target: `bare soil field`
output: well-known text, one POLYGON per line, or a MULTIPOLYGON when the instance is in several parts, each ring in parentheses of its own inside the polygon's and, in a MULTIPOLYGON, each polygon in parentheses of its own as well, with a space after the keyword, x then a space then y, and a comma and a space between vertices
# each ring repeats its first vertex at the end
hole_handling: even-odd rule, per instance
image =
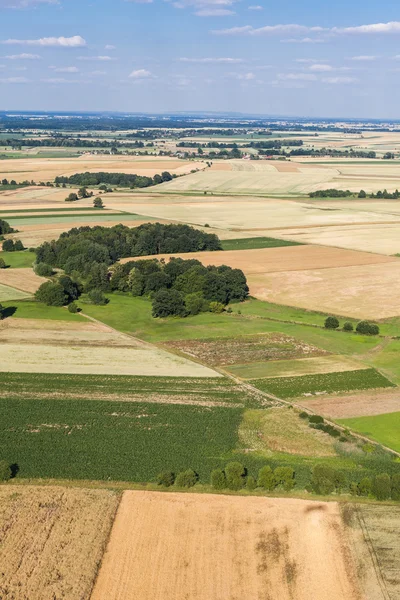
POLYGON ((179 174, 189 173, 193 169, 206 167, 205 163, 201 162, 185 161, 164 157, 135 157, 104 155, 84 155, 74 158, 38 158, 8 159, 3 167, 1 178, 14 179, 18 182, 25 180, 39 182, 53 181, 56 176, 68 176, 80 172, 118 172, 152 176, 163 171, 179 174))
POLYGON ((365 597, 369 600, 397 600, 400 596, 400 511, 399 506, 379 504, 359 504, 343 506, 343 519, 347 524, 347 533, 350 540, 353 555, 365 597))
POLYGON ((257 298, 281 304, 363 319, 382 319, 400 315, 400 262, 397 258, 396 262, 389 262, 385 264, 374 264, 315 270, 294 271, 278 273, 267 273, 260 275, 250 275, 248 279, 251 294, 257 298))
POLYGON ((278 596, 282 600, 362 600, 357 588, 356 575, 337 504, 311 502, 299 500, 249 497, 245 498, 224 496, 128 491, 123 496, 91 600, 185 600, 189 599, 204 600, 275 600, 278 596))
POLYGON ((1 533, 0 556, 1 571, 0 582, 0 598, 16 600, 52 600, 56 599, 75 600, 89 600, 97 569, 103 554, 118 503, 118 498, 115 493, 104 490, 85 490, 68 488, 21 486, 8 485, 0 487, 0 529, 1 533))
POLYGON ((28 293, 35 293, 42 283, 46 282, 47 278, 40 277, 34 273, 33 269, 29 268, 21 268, 15 269, 9 268, 0 270, 0 284, 6 285, 28 293))
POLYGON ((301 405, 312 410, 317 413, 330 418, 337 419, 366 416, 371 416, 388 413, 400 412, 400 393, 397 388, 389 390, 374 390, 333 396, 327 395, 316 398, 304 399, 301 400, 301 405))
POLYGON ((105 326, 95 324, 73 323, 52 321, 43 326, 44 320, 37 321, 26 319, 6 319, 0 323, 0 370, 6 372, 96 374, 203 377, 218 377, 219 374, 204 366, 135 339, 130 336, 118 333, 105 326))
POLYGON ((295 358, 302 356, 320 356, 327 355, 326 351, 281 333, 270 333, 253 336, 246 336, 231 338, 196 340, 187 340, 171 341, 166 344, 166 348, 173 348, 182 352, 188 356, 195 358, 211 365, 230 365, 240 362, 262 360, 273 360, 295 358))
MULTIPOLYGON (((215 251, 175 254, 163 254, 151 256, 145 258, 155 258, 168 260, 172 255, 186 259, 190 258, 200 260, 205 266, 212 265, 226 265, 243 270, 246 275, 299 271, 314 269, 327 269, 353 266, 374 265, 392 263, 400 265, 400 261, 396 258, 370 253, 327 247, 308 246, 304 245, 273 248, 242 250, 215 251)), ((140 260, 142 257, 120 259, 122 263, 134 260, 140 260)))

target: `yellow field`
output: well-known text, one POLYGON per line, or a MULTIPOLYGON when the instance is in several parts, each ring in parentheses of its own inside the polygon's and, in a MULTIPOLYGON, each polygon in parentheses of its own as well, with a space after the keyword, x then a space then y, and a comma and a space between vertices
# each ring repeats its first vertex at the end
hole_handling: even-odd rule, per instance
POLYGON ((283 600, 360 600, 360 595, 337 504, 311 502, 299 500, 249 497, 245 498, 224 496, 149 492, 125 492, 122 499, 91 600, 218 600, 239 599, 254 600, 279 598, 283 600))
POLYGON ((0 269, 0 284, 12 287, 18 290, 29 293, 34 294, 42 283, 46 282, 47 278, 40 277, 34 273, 33 269, 29 268, 21 268, 15 269, 10 268, 6 269, 0 269))
POLYGON ((91 323, 75 323, 39 320, 19 319, 7 319, 0 322, 0 371, 54 373, 134 375, 198 377, 219 377, 218 373, 206 367, 123 334, 118 333, 105 326, 91 323))
POLYGON ((51 600, 55 599, 74 600, 89 600, 97 569, 102 557, 117 506, 118 498, 115 493, 104 490, 83 490, 67 488, 20 486, 7 485, 0 487, 0 529, 1 533, 0 556, 1 571, 0 582, 0 598, 18 600, 51 600))

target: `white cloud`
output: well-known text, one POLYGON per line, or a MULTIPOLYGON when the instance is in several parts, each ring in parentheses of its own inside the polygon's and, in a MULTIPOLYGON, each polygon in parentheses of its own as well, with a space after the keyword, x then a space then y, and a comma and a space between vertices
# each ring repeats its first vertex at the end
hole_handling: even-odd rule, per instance
POLYGON ((34 60, 41 59, 41 56, 36 54, 22 53, 23 54, 11 55, 5 56, 6 59, 13 60, 34 60))
POLYGON ((135 70, 130 73, 129 78, 140 80, 141 79, 148 79, 153 77, 153 74, 149 71, 145 69, 137 69, 139 70, 135 70))
POLYGON ((309 32, 320 32, 324 29, 320 27, 308 27, 296 24, 280 24, 272 26, 268 25, 260 28, 255 28, 249 25, 220 30, 215 30, 213 33, 221 35, 235 35, 239 34, 254 35, 269 35, 293 33, 303 34, 309 32))
POLYGON ((279 80, 288 81, 316 81, 317 79, 316 75, 312 74, 302 73, 291 73, 287 74, 278 74, 278 78, 279 80))
POLYGON ((348 77, 329 77, 321 79, 324 83, 333 84, 348 84, 357 82, 358 80, 354 78, 348 77))
POLYGON ((202 17, 212 17, 229 16, 235 14, 231 6, 238 0, 169 0, 175 8, 181 9, 190 8, 194 9, 194 15, 202 17))
POLYGON ((239 74, 235 73, 230 74, 230 76, 236 79, 244 81, 250 81, 255 79, 255 74, 251 72, 241 74, 240 72, 239 74))
POLYGON ((292 38, 280 40, 283 43, 293 43, 310 44, 314 44, 323 43, 326 41, 320 38, 314 38, 306 37, 304 38, 299 38, 301 39, 296 38, 292 38))
POLYGON ((9 8, 14 9, 34 7, 43 4, 59 4, 58 0, 0 0, 0 8, 9 8))
POLYGON ((102 76, 107 74, 107 72, 106 71, 96 70, 91 72, 90 71, 89 75, 94 76, 102 76))
POLYGON ((80 70, 76 67, 73 66, 69 67, 48 67, 59 73, 78 73, 79 71, 80 70))
POLYGON ((116 48, 116 46, 109 44, 108 43, 105 47, 105 50, 115 50, 116 48))
POLYGON ((188 58, 184 57, 179 59, 179 61, 189 63, 209 64, 211 63, 220 64, 218 63, 225 64, 233 64, 244 63, 243 59, 238 58, 222 57, 217 57, 195 58, 188 58))
POLYGON ((124 1, 134 3, 141 4, 149 4, 153 2, 153 0, 126 0, 124 1))
POLYGON ((10 78, 6 78, 0 79, 0 82, 5 83, 20 84, 29 83, 30 80, 26 78, 22 77, 8 77, 10 78))
POLYGON ((378 23, 366 25, 357 26, 349 27, 335 27, 330 30, 334 33, 345 34, 393 34, 400 33, 400 22, 396 21, 384 23, 378 23))
POLYGON ((82 83, 78 80, 76 80, 61 78, 44 78, 40 81, 44 83, 57 84, 65 84, 82 83))
POLYGON ((263 10, 263 7, 260 5, 250 5, 252 6, 248 6, 248 10, 257 10, 255 11, 263 10))
POLYGON ((309 67, 310 72, 311 71, 320 72, 325 72, 332 71, 333 69, 333 67, 327 64, 314 64, 309 67))
POLYGON ((355 61, 361 61, 370 62, 374 61, 378 58, 377 56, 367 55, 361 55, 359 56, 355 56, 350 58, 350 60, 355 61))
POLYGON ((28 45, 32 46, 55 47, 82 47, 87 45, 86 41, 80 36, 74 36, 70 37, 49 37, 32 40, 9 39, 0 42, 1 44, 10 45, 28 45))
POLYGON ((101 55, 97 56, 80 56, 79 55, 78 60, 87 61, 96 61, 105 62, 115 60, 109 56, 104 56, 101 55))
POLYGON ((320 59, 306 58, 299 58, 294 60, 298 63, 307 64, 318 63, 320 59))
POLYGON ((197 10, 194 14, 197 16, 205 17, 222 16, 230 16, 235 14, 235 12, 229 9, 215 8, 205 8, 197 10))

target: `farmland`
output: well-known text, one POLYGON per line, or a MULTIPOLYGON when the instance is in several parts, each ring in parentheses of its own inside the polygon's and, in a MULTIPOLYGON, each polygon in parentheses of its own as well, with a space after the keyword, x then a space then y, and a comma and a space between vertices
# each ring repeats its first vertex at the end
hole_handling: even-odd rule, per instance
POLYGON ((96 576, 98 566, 102 557, 118 503, 118 498, 114 492, 103 490, 81 490, 52 487, 24 487, 10 486, 0 488, 0 526, 2 533, 2 541, 0 549, 1 572, 0 591, 1 598, 28 598, 32 600, 42 600, 46 598, 63 598, 67 600, 74 600, 78 597, 88 599, 96 576))
POLYGON ((339 420, 342 424, 353 429, 358 432, 369 437, 374 440, 395 450, 400 451, 399 431, 400 419, 400 412, 380 414, 372 416, 363 416, 352 418, 339 420))

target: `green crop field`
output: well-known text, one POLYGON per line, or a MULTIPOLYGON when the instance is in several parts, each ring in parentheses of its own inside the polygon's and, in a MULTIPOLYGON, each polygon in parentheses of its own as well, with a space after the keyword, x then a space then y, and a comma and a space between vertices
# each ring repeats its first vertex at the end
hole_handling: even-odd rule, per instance
POLYGON ((383 445, 400 452, 400 412, 390 413, 374 416, 361 417, 339 420, 338 422, 347 427, 374 440, 383 445))
POLYGON ((295 242, 266 237, 256 237, 252 238, 235 239, 227 240, 223 240, 221 243, 223 250, 241 250, 254 249, 269 248, 291 246, 302 245, 302 244, 295 242))
POLYGON ((0 259, 4 260, 7 267, 16 268, 27 268, 31 267, 36 257, 35 253, 27 251, 18 251, 16 252, 0 252, 0 259))
POLYGON ((328 393, 343 392, 357 390, 376 389, 396 386, 375 369, 364 369, 362 370, 341 372, 299 376, 291 377, 283 377, 267 379, 251 380, 252 385, 263 391, 268 392, 282 398, 293 398, 305 395, 328 393))

